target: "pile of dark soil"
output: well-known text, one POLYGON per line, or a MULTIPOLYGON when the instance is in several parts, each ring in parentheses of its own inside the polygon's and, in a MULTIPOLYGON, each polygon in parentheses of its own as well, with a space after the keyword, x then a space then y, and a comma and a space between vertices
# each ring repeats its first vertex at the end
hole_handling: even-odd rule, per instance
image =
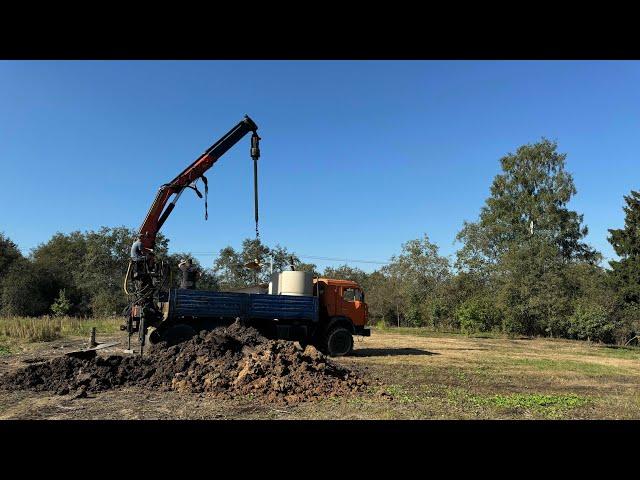
POLYGON ((268 339, 260 335, 257 330, 236 324, 204 333, 173 347, 163 343, 151 347, 144 357, 115 355, 104 357, 83 358, 63 356, 38 364, 33 364, 0 379, 0 385, 4 388, 55 392, 62 395, 73 394, 80 396, 122 386, 141 386, 146 388, 204 394, 229 398, 247 395, 267 401, 291 403, 354 393, 365 389, 367 383, 359 374, 331 360, 312 346, 307 346, 304 350, 292 342, 268 339))

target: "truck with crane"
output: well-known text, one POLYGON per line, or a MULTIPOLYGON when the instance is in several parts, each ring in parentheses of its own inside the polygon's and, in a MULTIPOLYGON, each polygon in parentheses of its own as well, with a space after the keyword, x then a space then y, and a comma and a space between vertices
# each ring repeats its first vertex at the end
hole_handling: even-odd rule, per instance
MULTIPOLYGON (((208 182, 204 174, 223 155, 250 132, 251 144, 250 154, 253 161, 254 185, 254 210, 256 226, 256 237, 259 238, 258 221, 258 171, 257 162, 260 156, 258 125, 246 115, 243 119, 170 182, 161 186, 139 230, 138 238, 145 256, 140 259, 131 261, 124 280, 124 289, 131 299, 125 314, 126 322, 120 327, 128 333, 130 350, 132 335, 137 334, 141 354, 146 343, 154 344, 164 341, 170 344, 178 343, 192 337, 202 330, 208 330, 237 321, 255 328, 269 338, 292 340, 316 346, 320 351, 332 356, 347 355, 353 350, 353 335, 370 336, 370 330, 366 328, 368 320, 368 309, 362 289, 356 282, 326 278, 313 278, 306 272, 283 272, 273 277, 274 288, 267 293, 224 292, 169 288, 169 266, 166 261, 157 259, 154 251, 158 232, 175 207, 177 201, 186 189, 192 189, 202 198, 196 184, 201 179, 205 188, 205 220, 208 216, 207 205, 208 182), (276 287, 279 279, 300 281, 303 287, 290 289, 276 287)), ((257 260, 249 268, 260 268, 257 260)))

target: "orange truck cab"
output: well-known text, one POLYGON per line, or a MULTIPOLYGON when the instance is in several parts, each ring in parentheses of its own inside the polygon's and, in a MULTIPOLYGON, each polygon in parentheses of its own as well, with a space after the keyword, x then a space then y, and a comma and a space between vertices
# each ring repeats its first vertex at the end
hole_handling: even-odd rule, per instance
POLYGON ((344 317, 350 320, 354 328, 361 327, 356 329, 364 328, 368 321, 368 310, 367 305, 364 300, 364 293, 358 284, 352 281, 323 278, 314 278, 314 294, 319 295, 320 303, 321 315, 328 319, 332 317, 344 317))
POLYGON ((368 321, 368 308, 364 298, 364 292, 356 282, 352 281, 324 278, 314 278, 314 293, 319 299, 319 323, 321 327, 316 335, 316 345, 321 345, 323 350, 332 355, 346 355, 353 349, 353 335, 370 336, 370 330, 365 327, 368 321))

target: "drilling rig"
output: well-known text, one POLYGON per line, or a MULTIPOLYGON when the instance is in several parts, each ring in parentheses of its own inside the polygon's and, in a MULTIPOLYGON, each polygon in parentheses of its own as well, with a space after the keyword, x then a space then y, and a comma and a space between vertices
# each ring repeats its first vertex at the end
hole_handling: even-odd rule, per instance
POLYGON ((142 260, 130 261, 124 281, 124 289, 130 298, 130 303, 125 313, 127 321, 121 328, 129 333, 129 350, 132 334, 138 333, 141 346, 144 346, 147 329, 157 324, 162 317, 157 305, 164 300, 165 290, 170 277, 169 272, 170 266, 165 262, 156 260, 155 250, 157 235, 171 213, 182 194, 188 189, 193 189, 199 198, 204 197, 197 187, 198 180, 203 181, 205 192, 205 219, 208 218, 207 206, 208 181, 204 174, 230 149, 248 134, 251 133, 250 155, 253 161, 254 183, 254 208, 257 238, 259 236, 258 223, 258 169, 257 162, 260 156, 258 126, 249 116, 245 115, 243 119, 216 142, 171 181, 161 186, 138 232, 138 239, 141 243, 141 249, 144 254, 142 260))

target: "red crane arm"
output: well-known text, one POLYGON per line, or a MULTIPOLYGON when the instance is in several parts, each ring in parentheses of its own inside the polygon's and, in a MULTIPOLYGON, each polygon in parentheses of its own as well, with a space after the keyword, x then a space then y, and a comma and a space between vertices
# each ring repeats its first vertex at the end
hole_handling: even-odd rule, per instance
POLYGON ((259 157, 259 138, 257 134, 257 125, 246 114, 244 119, 211 146, 189 166, 170 182, 161 186, 139 230, 139 234, 142 235, 142 245, 149 250, 155 248, 156 237, 158 232, 175 206, 178 199, 185 189, 204 174, 214 163, 249 132, 253 132, 251 146, 251 156, 255 163, 259 157), (172 195, 176 195, 173 200, 167 207, 167 203, 172 195))

